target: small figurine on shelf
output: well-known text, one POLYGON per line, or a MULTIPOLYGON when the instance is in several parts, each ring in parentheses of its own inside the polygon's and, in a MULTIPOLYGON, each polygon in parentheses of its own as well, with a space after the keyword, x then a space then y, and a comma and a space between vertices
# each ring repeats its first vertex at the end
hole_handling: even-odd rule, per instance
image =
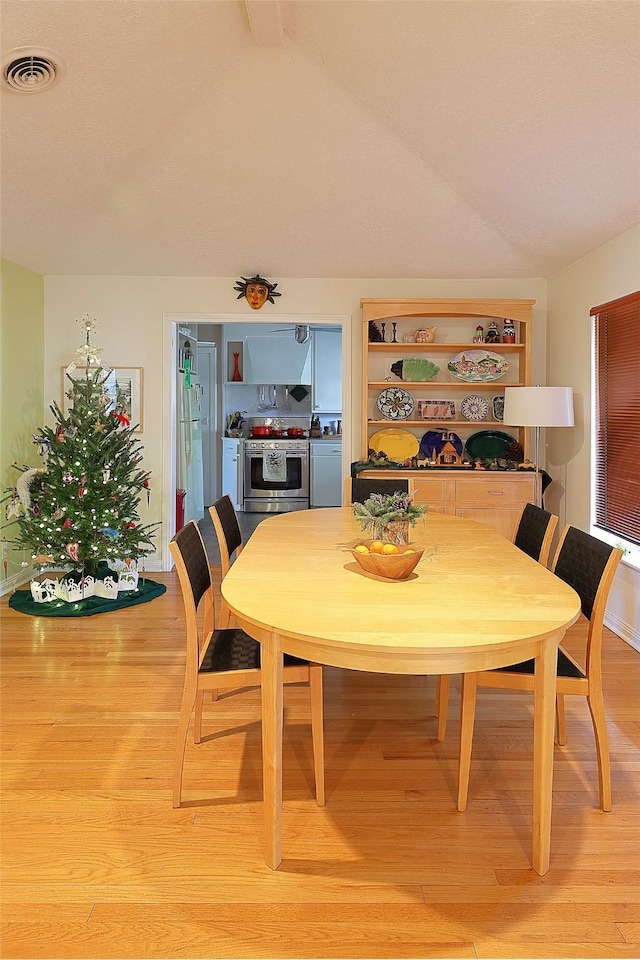
POLYGON ((495 344, 500 343, 500 334, 498 330, 497 324, 495 321, 491 321, 488 328, 485 339, 485 343, 491 343, 495 344))
POLYGON ((392 322, 392 343, 397 343, 397 322, 392 322))
POLYGON ((369 342, 375 343, 376 342, 383 342, 383 335, 380 329, 375 321, 369 321, 368 336, 369 342))
POLYGON ((505 318, 503 322, 503 326, 502 343, 515 343, 516 334, 515 333, 515 326, 513 321, 507 318, 505 318))
POLYGON ((476 330, 473 340, 474 343, 483 343, 485 338, 484 337, 484 329, 482 325, 477 325, 476 330))
POLYGON ((437 326, 432 327, 423 327, 415 331, 414 336, 414 341, 417 343, 434 343, 437 330, 437 326))

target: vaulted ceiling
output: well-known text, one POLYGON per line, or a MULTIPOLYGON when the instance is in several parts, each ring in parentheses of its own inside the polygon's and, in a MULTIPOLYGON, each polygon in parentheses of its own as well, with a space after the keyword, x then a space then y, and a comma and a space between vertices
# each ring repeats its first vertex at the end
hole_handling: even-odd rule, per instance
POLYGON ((267 277, 478 277, 547 276, 640 221, 640 4, 632 0, 261 0, 1 0, 2 56, 22 46, 52 50, 67 64, 61 81, 34 94, 2 90, 2 256, 43 274, 90 274, 237 276, 258 270, 267 277))

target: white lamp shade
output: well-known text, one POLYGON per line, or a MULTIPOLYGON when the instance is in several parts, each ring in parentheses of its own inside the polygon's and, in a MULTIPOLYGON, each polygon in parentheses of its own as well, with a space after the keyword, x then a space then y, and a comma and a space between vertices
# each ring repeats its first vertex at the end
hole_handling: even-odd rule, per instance
POLYGON ((528 427, 574 426, 573 394, 571 387, 532 386, 534 387, 506 387, 503 424, 528 427))

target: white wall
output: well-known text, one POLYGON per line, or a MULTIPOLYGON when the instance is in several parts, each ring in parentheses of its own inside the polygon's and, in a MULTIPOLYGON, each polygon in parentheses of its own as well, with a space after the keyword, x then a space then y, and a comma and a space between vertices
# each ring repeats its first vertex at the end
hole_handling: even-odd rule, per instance
MULTIPOLYGON (((100 319, 93 341, 104 348, 103 358, 112 366, 140 366, 144 367, 144 464, 151 472, 151 503, 148 517, 142 512, 143 520, 162 520, 162 503, 170 501, 170 478, 163 475, 164 454, 170 441, 163 409, 170 384, 163 382, 163 363, 170 324, 167 315, 191 316, 194 322, 218 318, 236 318, 245 322, 263 322, 276 317, 297 320, 306 316, 352 316, 351 354, 352 358, 351 421, 357 426, 360 416, 361 334, 360 297, 473 297, 536 298, 534 314, 533 376, 544 382, 546 359, 546 281, 539 278, 478 280, 285 279, 276 277, 282 296, 275 305, 267 303, 260 311, 252 311, 244 299, 239 301, 233 287, 237 278, 89 277, 57 276, 45 278, 45 405, 61 393, 60 367, 68 364, 82 338, 80 326, 73 321, 87 313, 100 319)), ((359 429, 344 433, 350 460, 358 459, 359 429)), ((159 558, 165 555, 170 532, 166 521, 158 541, 159 558)), ((160 569, 149 560, 148 569, 160 569)))
MULTIPOLYGON (((590 415, 591 393, 590 368, 592 321, 589 314, 591 308, 640 289, 640 225, 620 235, 551 277, 548 282, 549 321, 547 347, 549 384, 573 386, 575 399, 576 427, 572 430, 548 431, 548 451, 549 473, 560 482, 549 489, 549 493, 562 487, 565 491, 566 521, 584 530, 590 530, 590 415)), ((623 560, 615 580, 607 612, 607 624, 640 650, 640 572, 623 560)))

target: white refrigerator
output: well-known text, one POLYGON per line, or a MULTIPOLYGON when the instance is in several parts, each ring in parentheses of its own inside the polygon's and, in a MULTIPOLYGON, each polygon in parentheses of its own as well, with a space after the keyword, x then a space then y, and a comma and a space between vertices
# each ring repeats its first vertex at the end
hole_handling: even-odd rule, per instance
POLYGON ((192 519, 199 521, 204 515, 204 487, 203 450, 201 426, 202 387, 197 376, 178 372, 177 406, 178 412, 178 445, 176 470, 177 476, 177 488, 187 491, 183 501, 185 523, 192 519))

